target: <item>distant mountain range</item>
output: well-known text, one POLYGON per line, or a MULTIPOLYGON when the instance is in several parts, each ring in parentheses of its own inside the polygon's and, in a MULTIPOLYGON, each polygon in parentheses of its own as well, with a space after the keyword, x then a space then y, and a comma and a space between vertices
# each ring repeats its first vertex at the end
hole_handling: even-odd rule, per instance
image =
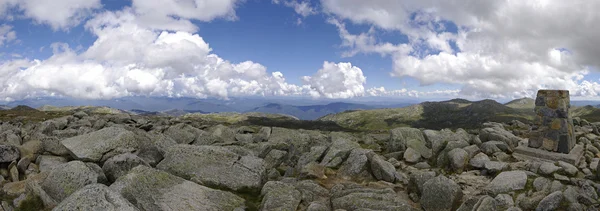
MULTIPOLYGON (((118 113, 127 112, 140 115, 190 116, 196 116, 204 118, 216 118, 227 122, 246 121, 254 125, 276 126, 283 124, 291 125, 295 128, 317 128, 321 127, 340 128, 344 130, 361 131, 385 131, 391 128, 406 126, 431 129, 456 128, 474 129, 479 127, 482 123, 490 121, 499 122, 508 122, 516 120, 529 124, 534 118, 534 100, 529 98, 516 99, 504 104, 491 100, 472 101, 464 99, 456 99, 434 102, 424 102, 416 104, 408 103, 367 104, 343 102, 332 102, 324 104, 310 105, 303 104, 297 105, 286 104, 281 102, 294 103, 294 101, 263 102, 257 106, 261 101, 256 99, 250 100, 246 103, 255 106, 246 110, 238 109, 249 107, 246 105, 241 107, 237 106, 243 100, 220 101, 216 100, 180 99, 145 99, 141 101, 125 100, 121 99, 112 101, 93 101, 97 103, 102 102, 109 106, 68 106, 60 107, 60 104, 68 101, 58 101, 59 107, 47 105, 36 107, 39 111, 33 119, 46 119, 66 113, 78 111, 85 111, 97 113, 118 113), (170 108, 161 110, 126 109, 130 106, 139 106, 143 108, 170 108), (270 115, 276 119, 264 118, 270 115), (278 117, 287 117, 282 119, 278 117)), ((573 105, 570 110, 571 115, 593 122, 600 122, 600 108, 591 105, 581 106, 573 105)), ((15 114, 28 113, 37 113, 28 106, 11 106, 20 102, 0 107, 0 120, 13 118, 15 114)), ((33 107, 39 105, 39 101, 27 101, 33 107)), ((42 100, 41 104, 51 102, 50 100, 42 100)))
MULTIPOLYGON (((88 100, 65 98, 53 98, 49 97, 14 101, 0 107, 0 111, 21 105, 25 105, 35 108, 44 108, 67 106, 99 106, 108 107, 142 115, 157 115, 180 116, 191 113, 203 113, 201 114, 228 112, 246 113, 253 112, 290 115, 302 120, 315 120, 320 118, 325 119, 348 115, 354 111, 359 111, 352 114, 368 115, 364 118, 374 118, 375 122, 387 121, 383 124, 377 123, 378 127, 386 127, 390 125, 396 125, 410 122, 411 126, 427 125, 433 122, 438 122, 439 127, 457 126, 469 122, 459 123, 454 120, 449 120, 440 125, 439 120, 446 118, 450 119, 463 115, 475 115, 465 119, 472 121, 494 120, 498 118, 488 113, 503 113, 507 115, 527 117, 533 114, 534 100, 530 98, 521 98, 502 104, 492 100, 472 101, 461 99, 455 99, 447 101, 418 103, 413 101, 402 102, 394 101, 358 101, 336 102, 324 100, 298 99, 232 98, 228 100, 212 99, 153 97, 127 97, 109 100, 88 100), (421 119, 415 123, 413 119, 421 119), (420 113, 415 117, 414 112, 420 113), (388 111, 394 113, 388 115, 388 111), (365 112, 372 109, 372 112, 365 112), (422 117, 420 112, 424 112, 422 117)), ((598 107, 600 101, 572 101, 573 110, 579 109, 577 113, 593 118, 595 110, 588 107, 598 107), (588 105, 587 109, 580 107, 588 105)))
POLYGON ((488 121, 505 122, 515 120, 519 120, 523 122, 530 122, 533 117, 533 104, 531 99, 525 99, 515 100, 505 104, 502 104, 492 100, 471 101, 463 99, 453 99, 453 100, 434 102, 425 102, 401 108, 387 109, 380 109, 361 111, 348 111, 335 114, 331 114, 318 119, 324 121, 332 121, 343 127, 369 131, 378 130, 385 130, 396 127, 407 126, 422 128, 438 129, 449 128, 477 128, 483 123, 488 121))
POLYGON ((154 97, 127 97, 109 100, 88 100, 65 98, 49 98, 28 99, 7 103, 5 107, 0 106, 0 110, 7 109, 20 105, 26 105, 34 108, 51 107, 76 106, 100 106, 127 111, 135 114, 144 115, 160 115, 179 116, 191 113, 204 113, 236 112, 240 113, 255 112, 290 115, 303 120, 313 120, 328 114, 351 110, 362 110, 382 108, 397 108, 414 104, 410 102, 371 102, 367 101, 358 103, 340 102, 333 102, 321 100, 291 99, 271 99, 249 98, 233 98, 228 100, 212 99, 182 98, 154 97))
MULTIPOLYGON (((387 109, 378 109, 358 111, 348 111, 327 115, 318 119, 324 121, 331 121, 345 128, 349 128, 366 131, 385 130, 396 127, 407 126, 421 128, 437 129, 450 128, 478 128, 482 123, 490 121, 499 122, 509 122, 514 120, 518 120, 525 123, 530 123, 535 117, 534 109, 536 100, 529 98, 518 99, 502 104, 492 100, 471 101, 463 99, 454 99, 446 101, 434 102, 425 102, 401 108, 387 109)), ((591 105, 577 106, 582 104, 575 100, 570 110, 571 116, 583 118, 591 122, 596 122, 600 121, 600 108, 591 105)), ((597 105, 596 102, 591 104, 597 105)))
POLYGON ((295 106, 291 105, 287 105, 274 103, 270 103, 263 106, 257 107, 249 111, 253 112, 272 113, 285 114, 294 116, 300 119, 310 120, 314 120, 326 115, 334 113, 338 113, 343 111, 354 110, 363 110, 374 109, 378 106, 373 106, 362 104, 337 102, 324 105, 295 106))

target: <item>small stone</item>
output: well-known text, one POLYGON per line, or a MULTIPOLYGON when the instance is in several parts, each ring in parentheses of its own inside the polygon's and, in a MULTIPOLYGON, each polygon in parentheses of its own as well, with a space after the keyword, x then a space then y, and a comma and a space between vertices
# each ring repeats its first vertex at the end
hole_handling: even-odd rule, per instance
POLYGON ((538 192, 534 193, 530 196, 526 196, 520 200, 518 199, 517 199, 519 207, 523 209, 524 210, 535 210, 535 209, 539 204, 539 202, 545 198, 546 194, 547 193, 541 192, 538 192))
POLYGON ((395 158, 392 158, 388 159, 388 162, 392 164, 395 168, 397 168, 401 166, 401 162, 399 161, 395 158))
POLYGON ((547 150, 550 151, 557 151, 557 146, 558 148, 556 141, 545 138, 544 137, 542 144, 542 148, 547 150))
POLYGON ((564 191, 563 190, 565 186, 560 182, 555 180, 556 181, 553 181, 550 187, 550 192, 560 191, 564 191))
POLYGON ((435 210, 441 210, 439 211, 448 210, 452 210, 458 208, 462 199, 463 195, 461 188, 454 181, 449 179, 442 175, 441 175, 426 182, 423 186, 423 194, 421 198, 420 202, 422 206, 426 211, 435 210))
POLYGON ((568 163, 561 161, 558 162, 558 163, 561 168, 570 176, 574 176, 576 175, 578 171, 577 167, 574 166, 568 163))
POLYGON ((486 186, 486 190, 493 194, 494 196, 501 193, 507 193, 513 191, 520 190, 524 189, 527 182, 527 174, 523 171, 509 171, 501 173, 497 176, 486 186))
POLYGON ((536 211, 552 211, 557 209, 563 199, 563 193, 560 191, 555 191, 544 198, 540 201, 536 209, 536 211))
POLYGON ((583 170, 582 168, 582 172, 583 172, 585 176, 592 176, 593 175, 592 171, 588 168, 584 168, 583 170))
POLYGON ((343 178, 348 178, 361 177, 362 175, 366 175, 370 176, 371 174, 369 171, 369 159, 367 154, 372 151, 360 148, 362 149, 356 149, 352 150, 350 154, 346 160, 337 171, 337 175, 343 178))
POLYGON ((553 177, 558 180, 566 182, 569 182, 570 181, 568 177, 566 176, 555 173, 554 175, 553 173, 553 177))
POLYGON ((416 194, 421 195, 423 188, 423 184, 436 176, 436 173, 432 171, 416 171, 411 173, 409 177, 408 190, 408 191, 414 193, 418 193, 416 194))
MULTIPOLYGON (((285 151, 274 149, 272 150, 270 150, 268 154, 264 157, 264 161, 267 169, 274 168, 278 167, 283 161, 284 158, 287 154, 287 152, 285 151)), ((309 163, 301 163, 299 167, 301 167, 309 163)), ((315 159, 313 162, 316 161, 315 159)))
POLYGON ((139 165, 143 165, 150 166, 149 164, 139 157, 137 155, 129 153, 124 153, 126 154, 121 154, 108 159, 102 167, 102 169, 107 178, 110 182, 113 182, 119 177, 127 174, 128 171, 139 165))
POLYGON ((406 142, 406 144, 407 148, 411 148, 419 152, 423 158, 428 159, 432 157, 432 150, 426 147, 426 143, 425 140, 417 139, 411 139, 406 142))
POLYGON ((503 162, 493 161, 489 161, 485 163, 484 168, 489 172, 493 174, 501 172, 508 168, 508 164, 503 162))
POLYGON ((547 162, 543 162, 539 169, 539 173, 543 175, 550 175, 561 169, 562 168, 558 167, 552 163, 547 162))
POLYGON ((247 133, 249 134, 235 134, 235 140, 239 142, 246 143, 254 142, 253 141, 253 134, 247 133))
POLYGON ((503 142, 493 141, 489 141, 484 143, 480 146, 482 152, 488 155, 491 155, 497 152, 499 152, 502 150, 495 144, 497 143, 501 143, 503 142))
POLYGON ((598 193, 597 195, 595 184, 594 185, 591 181, 587 180, 588 181, 584 181, 582 185, 581 184, 582 195, 584 195, 591 198, 591 199, 596 200, 598 199, 598 193))
POLYGON ((394 175, 396 170, 392 164, 386 161, 380 156, 374 153, 369 153, 368 155, 370 163, 371 170, 376 179, 381 180, 394 183, 393 182, 395 181, 395 177, 394 175))
POLYGON ((60 164, 67 163, 68 160, 66 158, 57 156, 47 155, 39 155, 36 162, 39 166, 39 170, 42 172, 47 171, 49 171, 60 164))
POLYGON ((267 176, 269 181, 271 181, 278 180, 281 176, 280 172, 277 169, 273 168, 268 171, 268 176, 267 176))
POLYGON ((461 172, 464 170, 466 163, 467 165, 469 160, 469 156, 468 154, 464 149, 460 148, 456 148, 448 152, 448 158, 449 158, 452 169, 456 172, 461 172))
POLYGON ((495 199, 489 196, 483 196, 478 202, 476 206, 476 211, 495 211, 497 207, 497 204, 495 199))
POLYGON ((506 194, 499 194, 495 197, 496 203, 497 201, 496 205, 501 208, 508 208, 514 206, 514 201, 512 197, 510 195, 506 194))
POLYGON ((330 208, 320 203, 316 202, 311 202, 307 208, 307 211, 329 211, 330 209, 330 208))
POLYGON ((405 152, 403 158, 404 156, 405 161, 411 163, 415 163, 419 162, 421 158, 421 154, 417 151, 411 148, 408 148, 405 152))
POLYGON ((15 162, 14 162, 9 165, 9 169, 10 177, 13 182, 18 182, 19 180, 19 172, 18 170, 15 162))
POLYGON ((568 203, 578 203, 579 190, 577 190, 578 188, 574 186, 568 186, 564 192, 563 195, 568 203))
POLYGON ((335 168, 339 166, 343 163, 343 159, 340 157, 336 157, 332 159, 325 165, 325 166, 329 168, 335 168))
POLYGON ((429 169, 432 167, 426 162, 420 162, 414 165, 414 167, 418 169, 429 169))
POLYGON ((512 156, 504 152, 497 152, 493 154, 493 156, 496 160, 504 162, 512 162, 512 156))
POLYGON ((8 145, 0 145, 0 163, 6 163, 18 160, 20 157, 20 152, 18 148, 14 146, 8 145))
POLYGON ((464 201, 461 205, 457 210, 458 211, 470 211, 475 209, 477 204, 479 201, 481 197, 475 196, 476 197, 471 197, 464 201))
POLYGON ((281 182, 274 181, 270 181, 265 184, 261 190, 261 194, 263 197, 261 204, 261 210, 269 211, 282 210, 296 210, 301 201, 302 194, 291 185, 281 182))
POLYGON ((81 111, 74 113, 73 116, 79 119, 81 119, 88 116, 88 114, 82 111, 81 111))
POLYGON ((486 162, 490 161, 489 157, 485 154, 483 153, 479 153, 473 157, 469 162, 469 163, 472 167, 479 168, 483 168, 486 162))
POLYGON ((17 164, 17 168, 21 173, 25 173, 28 167, 31 162, 31 159, 28 157, 22 157, 17 164))
POLYGON ((536 191, 543 191, 549 188, 551 184, 551 180, 543 177, 537 177, 533 182, 533 186, 536 191))
POLYGON ((470 158, 471 158, 481 152, 480 148, 476 145, 472 145, 462 148, 468 153, 470 158))
POLYGON ((414 139, 425 143, 425 139, 422 132, 419 129, 406 127, 398 127, 400 128, 395 128, 390 130, 390 137, 387 148, 389 152, 393 152, 402 151, 407 149, 407 142, 414 139))

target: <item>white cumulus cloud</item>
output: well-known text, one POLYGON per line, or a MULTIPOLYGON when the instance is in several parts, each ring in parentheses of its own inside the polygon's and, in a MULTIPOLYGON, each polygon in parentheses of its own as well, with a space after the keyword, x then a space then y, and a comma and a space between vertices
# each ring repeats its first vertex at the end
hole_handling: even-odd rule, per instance
POLYGON ((1 26, 0 24, 0 47, 9 42, 14 41, 17 39, 16 33, 13 29, 12 31, 12 26, 6 24, 2 24, 1 26))
POLYGON ((297 15, 301 16, 297 18, 296 22, 297 26, 303 24, 303 18, 305 18, 311 15, 314 15, 318 13, 318 12, 315 6, 311 4, 309 0, 272 0, 272 3, 277 4, 281 4, 287 7, 295 9, 294 10, 297 15))
POLYGON ((305 83, 310 86, 310 95, 314 97, 339 98, 350 98, 359 96, 363 96, 365 92, 364 85, 366 83, 366 79, 361 69, 349 63, 334 63, 326 61, 318 72, 312 76, 305 76, 302 78, 305 83))
POLYGON ((367 90, 366 92, 369 96, 386 97, 416 97, 414 98, 425 97, 448 98, 452 98, 459 97, 460 90, 455 90, 449 89, 443 90, 425 91, 409 90, 404 88, 396 90, 386 90, 385 87, 375 87, 367 90))
POLYGON ((199 35, 181 31, 175 32, 158 31, 140 26, 131 10, 126 10, 118 12, 106 12, 95 17, 87 23, 86 27, 97 36, 97 40, 84 52, 78 53, 69 48, 66 44, 53 44, 54 55, 46 60, 19 60, 6 62, 0 66, 0 72, 4 76, 0 85, 0 97, 7 99, 53 95, 68 96, 80 98, 106 99, 134 95, 148 95, 180 97, 204 97, 211 96, 223 98, 240 95, 300 95, 306 88, 287 83, 280 72, 267 73, 266 67, 251 61, 235 64, 211 53, 212 49, 199 35))
POLYGON ((348 48, 346 55, 350 56, 360 53, 371 53, 392 54, 394 67, 392 74, 398 77, 411 77, 417 79, 423 85, 445 83, 462 85, 461 94, 485 97, 509 98, 535 95, 535 90, 542 88, 567 89, 578 95, 596 95, 594 82, 582 79, 590 72, 589 67, 600 67, 600 61, 596 58, 600 53, 600 31, 595 28, 600 19, 597 11, 600 7, 600 1, 549 1, 543 0, 521 1, 478 1, 468 0, 448 1, 442 0, 420 1, 398 0, 365 1, 355 0, 320 0, 324 10, 341 21, 331 22, 339 28, 343 46, 348 48), (349 21, 356 24, 368 24, 382 30, 399 32, 407 36, 408 43, 394 44, 376 41, 374 33, 370 32, 354 35, 347 32, 342 21, 349 21), (456 32, 446 29, 450 25, 456 25, 456 32))
POLYGON ((94 10, 102 8, 101 0, 62 0, 58 1, 38 0, 0 0, 0 7, 0 18, 4 17, 5 18, 12 19, 15 17, 23 16, 31 19, 40 24, 46 24, 55 30, 66 29, 77 25, 86 18, 90 16, 94 10))
POLYGON ((139 24, 155 29, 164 30, 173 30, 191 32, 197 31, 197 26, 192 23, 191 20, 210 21, 216 18, 221 18, 236 19, 235 8, 239 0, 163 0, 159 1, 139 0, 132 0, 132 6, 138 16, 139 24))

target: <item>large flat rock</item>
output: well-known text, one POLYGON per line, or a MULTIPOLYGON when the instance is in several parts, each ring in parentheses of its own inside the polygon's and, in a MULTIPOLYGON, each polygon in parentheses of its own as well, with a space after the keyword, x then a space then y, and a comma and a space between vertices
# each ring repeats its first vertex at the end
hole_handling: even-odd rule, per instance
POLYGON ((552 161, 550 162, 562 161, 576 166, 583 156, 585 150, 583 146, 579 145, 575 145, 571 151, 567 154, 556 152, 552 152, 541 149, 533 148, 523 145, 516 148, 513 153, 513 156, 518 159, 525 160, 552 161))
POLYGON ((137 208, 119 194, 113 191, 103 184, 92 184, 86 186, 74 193, 59 204, 54 210, 70 210, 93 211, 137 211, 137 208))
POLYGON ((70 151, 74 158, 79 160, 97 162, 101 160, 105 154, 119 148, 133 148, 137 147, 137 144, 134 133, 123 128, 119 127, 109 127, 97 131, 86 134, 65 139, 61 143, 70 151))
POLYGON ((94 170, 84 163, 80 161, 72 161, 67 163, 58 165, 51 170, 46 178, 41 184, 43 189, 54 199, 59 202, 63 200, 73 193, 87 185, 97 183, 98 181, 98 175, 94 170))
POLYGON ((170 211, 179 210, 205 210, 209 211, 232 210, 244 207, 245 200, 232 193, 224 191, 212 189, 186 180, 163 171, 141 165, 134 168, 126 175, 117 179, 117 181, 110 186, 110 189, 120 194, 140 210, 170 211))
POLYGON ((266 179, 266 171, 264 161, 260 158, 252 156, 242 156, 235 153, 224 147, 216 146, 205 146, 175 145, 167 150, 165 157, 157 166, 157 168, 197 183, 211 187, 223 188, 235 191, 244 191, 259 192, 266 179))
POLYGON ((506 171, 508 172, 503 172, 498 175, 487 185, 485 189, 494 196, 498 194, 511 192, 524 189, 527 182, 527 174, 523 171, 506 171))

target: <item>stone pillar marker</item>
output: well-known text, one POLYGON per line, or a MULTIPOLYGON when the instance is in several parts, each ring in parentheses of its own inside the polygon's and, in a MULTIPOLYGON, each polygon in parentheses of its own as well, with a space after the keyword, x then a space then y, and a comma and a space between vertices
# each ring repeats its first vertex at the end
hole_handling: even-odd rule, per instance
POLYGON ((543 150, 568 154, 572 150, 576 143, 573 122, 569 114, 570 103, 569 92, 568 90, 539 90, 536 97, 534 110, 536 114, 534 122, 534 126, 531 133, 528 146, 532 148, 542 149, 543 150))

